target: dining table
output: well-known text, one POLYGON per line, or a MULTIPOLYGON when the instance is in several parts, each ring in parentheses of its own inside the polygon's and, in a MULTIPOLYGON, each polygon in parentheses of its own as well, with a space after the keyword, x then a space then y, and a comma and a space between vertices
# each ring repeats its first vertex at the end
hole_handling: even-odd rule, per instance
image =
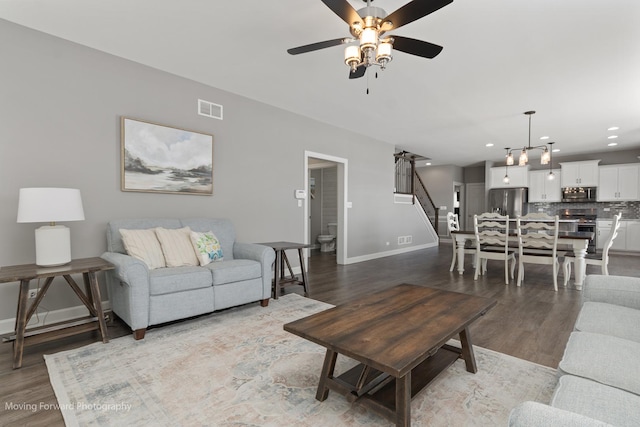
MULTIPOLYGON (((595 233, 591 232, 577 231, 560 231, 558 234, 558 245, 566 245, 571 247, 573 251, 575 259, 575 286, 577 290, 582 290, 582 288, 586 274, 586 264, 585 259, 589 241, 594 238, 595 233)), ((468 241, 475 241, 476 238, 474 230, 462 230, 458 231, 451 231, 452 237, 455 238, 457 246, 457 262, 459 275, 464 273, 464 267, 465 243, 468 241)), ((518 243, 518 237, 516 233, 510 233, 509 238, 510 242, 518 243)))

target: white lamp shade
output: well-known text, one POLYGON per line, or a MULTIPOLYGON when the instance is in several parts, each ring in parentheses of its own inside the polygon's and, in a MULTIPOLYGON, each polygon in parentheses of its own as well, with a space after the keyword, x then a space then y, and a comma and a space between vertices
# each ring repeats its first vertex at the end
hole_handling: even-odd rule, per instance
POLYGON ((357 64, 360 62, 361 58, 361 54, 360 47, 357 45, 350 45, 345 48, 345 63, 350 66, 352 62, 353 63, 357 64))
POLYGON ((48 222, 75 221, 85 220, 80 190, 67 188, 21 188, 19 194, 19 202, 17 218, 17 223, 48 222))
POLYGON ((378 43, 378 33, 375 29, 371 28, 365 28, 362 32, 360 36, 360 49, 371 48, 376 48, 378 43))
POLYGON ((385 60, 390 61, 392 58, 392 45, 390 42, 386 41, 381 41, 378 45, 376 53, 376 60, 378 61, 385 60))

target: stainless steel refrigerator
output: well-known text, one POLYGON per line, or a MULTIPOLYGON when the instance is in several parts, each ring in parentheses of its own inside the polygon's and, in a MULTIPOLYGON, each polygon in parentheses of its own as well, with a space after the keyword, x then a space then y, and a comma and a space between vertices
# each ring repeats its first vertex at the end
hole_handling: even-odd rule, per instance
POLYGON ((510 218, 514 218, 520 215, 527 215, 528 189, 526 188, 505 188, 503 189, 493 189, 489 190, 488 208, 489 212, 495 212, 504 215, 509 215, 510 218))

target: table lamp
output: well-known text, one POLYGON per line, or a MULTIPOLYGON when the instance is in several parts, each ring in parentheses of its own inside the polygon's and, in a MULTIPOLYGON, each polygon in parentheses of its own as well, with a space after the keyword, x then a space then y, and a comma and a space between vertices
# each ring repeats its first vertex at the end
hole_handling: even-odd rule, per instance
POLYGON ((39 227, 35 231, 36 255, 36 264, 40 266, 55 266, 67 264, 71 261, 70 238, 70 229, 63 225, 57 225, 56 222, 85 220, 80 190, 65 188, 22 188, 19 192, 19 202, 17 218, 18 223, 46 222, 50 224, 39 227))

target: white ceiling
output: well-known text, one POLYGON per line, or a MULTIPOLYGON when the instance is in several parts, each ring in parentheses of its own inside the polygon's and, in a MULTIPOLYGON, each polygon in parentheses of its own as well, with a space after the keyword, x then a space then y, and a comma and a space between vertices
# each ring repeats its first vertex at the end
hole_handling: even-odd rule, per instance
MULTIPOLYGON (((521 147, 527 144, 528 132, 527 110, 537 110, 532 120, 532 145, 540 144, 539 137, 547 134, 563 155, 607 150, 608 136, 617 133, 618 150, 640 146, 640 0, 458 0, 422 19, 389 33, 432 42, 445 47, 440 55, 430 60, 396 52, 390 66, 375 79, 371 69, 363 79, 349 80, 341 46, 295 56, 285 53, 288 48, 350 35, 346 24, 319 0, 205 0, 1 0, 0 9, 1 18, 166 71, 372 137, 433 159, 433 164, 471 165, 483 160, 501 161, 505 147, 521 147), (619 126, 618 132, 607 131, 610 126, 619 126)), ((377 0, 372 4, 391 13, 409 0, 377 0)), ((348 0, 357 9, 364 6, 361 0, 348 0)))

